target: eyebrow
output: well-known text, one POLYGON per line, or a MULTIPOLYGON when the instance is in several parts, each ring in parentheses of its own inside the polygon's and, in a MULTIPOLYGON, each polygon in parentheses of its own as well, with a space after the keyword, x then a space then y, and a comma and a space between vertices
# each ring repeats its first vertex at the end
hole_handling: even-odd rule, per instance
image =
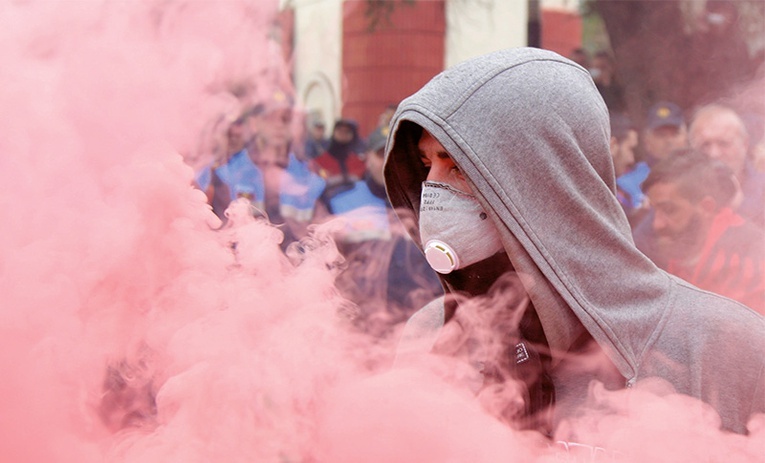
MULTIPOLYGON (((435 153, 437 157, 442 158, 447 158, 452 159, 450 154, 444 150, 440 150, 435 153)), ((427 154, 418 147, 417 149, 417 153, 421 159, 424 158, 428 158, 427 154)))

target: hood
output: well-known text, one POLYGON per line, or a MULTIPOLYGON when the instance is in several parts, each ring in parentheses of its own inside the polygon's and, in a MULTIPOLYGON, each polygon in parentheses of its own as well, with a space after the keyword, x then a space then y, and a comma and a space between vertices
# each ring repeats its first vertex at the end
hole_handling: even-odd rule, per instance
POLYGON ((347 158, 350 153, 358 153, 363 151, 362 147, 363 143, 359 135, 358 123, 351 119, 338 119, 333 127, 333 133, 335 128, 342 126, 349 128, 353 134, 353 138, 348 142, 341 143, 330 136, 327 152, 336 159, 342 162, 347 158))
MULTIPOLYGON (((552 52, 530 48, 503 50, 464 62, 439 74, 419 91, 401 103, 392 120, 386 152, 385 177, 388 194, 393 206, 418 217, 421 185, 428 173, 419 159, 417 143, 424 127, 446 148, 499 231, 505 249, 538 314, 555 360, 567 352, 586 330, 598 342, 625 378, 632 378, 654 332, 662 321, 671 279, 634 247, 629 224, 616 198, 614 171, 609 148, 609 113, 587 70, 552 52)), ((422 247, 417 230, 411 236, 422 247)))

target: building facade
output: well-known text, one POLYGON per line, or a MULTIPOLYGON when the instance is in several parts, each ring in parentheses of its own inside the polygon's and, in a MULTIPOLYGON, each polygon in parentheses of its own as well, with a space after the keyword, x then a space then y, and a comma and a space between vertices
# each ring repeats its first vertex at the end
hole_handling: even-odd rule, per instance
MULTIPOLYGON (((359 123, 362 136, 366 136, 376 127, 380 113, 390 104, 395 104, 418 89, 431 78, 444 69, 472 57, 504 48, 526 46, 529 42, 529 7, 539 3, 531 0, 435 0, 391 1, 392 8, 379 10, 377 15, 369 16, 370 3, 365 0, 292 0, 282 2, 282 10, 289 10, 293 29, 287 36, 291 37, 293 76, 297 98, 306 110, 319 114, 329 128, 338 117, 353 118, 359 123)), ((575 6, 579 0, 548 0, 553 4, 537 14, 542 20, 542 46, 565 54, 580 44, 581 22, 575 6)))

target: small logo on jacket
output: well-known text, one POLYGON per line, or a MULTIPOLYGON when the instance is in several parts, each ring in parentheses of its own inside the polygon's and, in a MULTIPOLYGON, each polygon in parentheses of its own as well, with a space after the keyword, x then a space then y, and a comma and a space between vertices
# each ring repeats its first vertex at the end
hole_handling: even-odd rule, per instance
POLYGON ((523 342, 519 342, 521 343, 516 344, 515 349, 516 353, 515 354, 515 358, 516 364, 522 363, 528 360, 529 358, 528 350, 523 342))

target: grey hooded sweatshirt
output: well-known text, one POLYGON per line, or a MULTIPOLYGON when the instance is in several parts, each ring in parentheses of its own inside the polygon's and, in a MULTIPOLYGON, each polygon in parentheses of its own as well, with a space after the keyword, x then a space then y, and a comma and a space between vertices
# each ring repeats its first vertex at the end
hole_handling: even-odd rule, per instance
MULTIPOLYGON (((501 235, 504 248, 537 313, 552 354, 552 365, 560 365, 585 337, 595 341, 619 377, 620 386, 628 387, 645 378, 663 378, 677 390, 712 405, 721 416, 723 429, 745 433, 748 419, 755 413, 765 412, 765 319, 743 305, 699 289, 660 270, 634 246, 629 224, 615 196, 614 170, 609 149, 610 128, 607 108, 586 70, 553 52, 525 48, 500 51, 473 59, 442 72, 413 95, 402 102, 392 120, 386 152, 386 186, 392 204, 418 216, 422 181, 428 176, 416 146, 423 128, 439 141, 449 153, 501 235)), ((565 368, 552 374, 558 403, 582 401, 590 380, 606 380, 600 371, 565 368)), ((434 322, 443 324, 443 311, 431 310, 425 317, 442 317, 434 322)), ((422 247, 416 228, 411 236, 422 247)))

